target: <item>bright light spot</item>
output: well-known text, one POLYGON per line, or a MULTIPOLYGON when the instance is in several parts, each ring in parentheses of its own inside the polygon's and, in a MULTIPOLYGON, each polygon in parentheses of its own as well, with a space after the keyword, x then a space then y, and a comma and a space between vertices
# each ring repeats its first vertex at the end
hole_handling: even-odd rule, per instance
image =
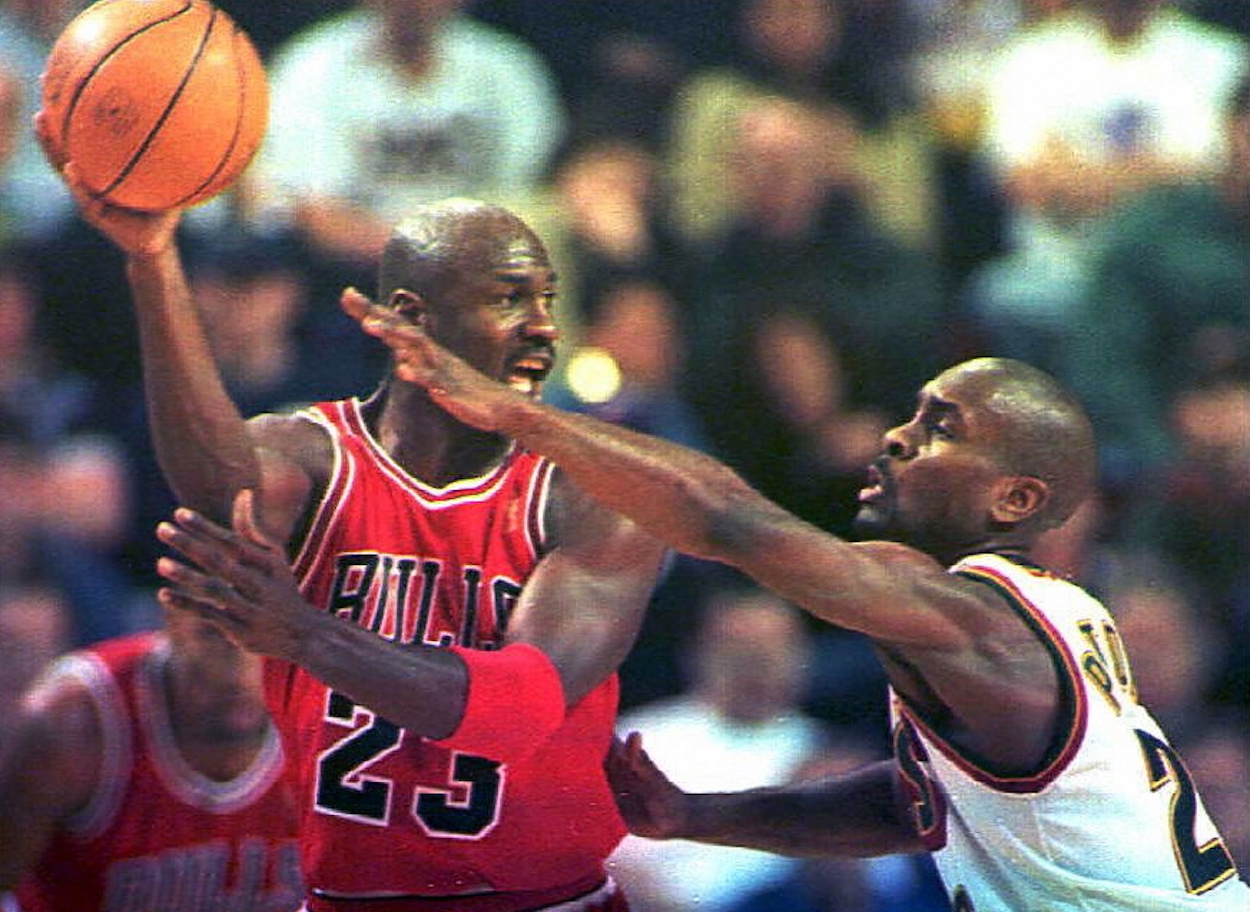
POLYGON ((594 347, 583 347, 574 353, 567 369, 567 380, 570 390, 578 399, 591 404, 601 404, 609 401, 619 392, 621 385, 621 375, 615 360, 606 350, 594 347))

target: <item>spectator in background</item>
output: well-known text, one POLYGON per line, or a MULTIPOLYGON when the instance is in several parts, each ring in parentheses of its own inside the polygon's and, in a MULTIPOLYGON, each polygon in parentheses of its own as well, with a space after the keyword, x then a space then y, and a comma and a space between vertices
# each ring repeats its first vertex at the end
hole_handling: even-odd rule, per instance
POLYGON ((83 645, 130 629, 138 621, 127 612, 135 596, 136 578, 131 572, 127 553, 135 500, 130 481, 131 462, 111 423, 115 400, 104 396, 97 382, 60 364, 36 332, 43 303, 39 285, 24 260, 13 254, 0 255, 0 465, 3 472, 0 501, 0 578, 9 583, 34 581, 60 589, 72 612, 71 642, 83 645))
POLYGON ((1218 632, 1218 628, 1207 610, 1198 610, 1195 591, 1184 586, 1179 579, 1168 579, 1163 565, 1156 564, 1154 574, 1123 580, 1110 591, 1107 601, 1128 654, 1133 657, 1134 680, 1141 701, 1182 746, 1211 721, 1210 700, 1231 646, 1218 632))
POLYGON ((6 427, 0 434, 0 577, 8 584, 32 584, 52 587, 64 598, 71 614, 70 645, 83 645, 146 625, 146 618, 134 612, 139 591, 126 559, 128 523, 132 503, 124 454, 114 440, 103 436, 77 435, 43 450, 6 427))
POLYGON ((393 224, 418 204, 456 195, 512 201, 535 188, 564 133, 565 111, 544 61, 522 40, 474 20, 463 9, 466 0, 361 0, 352 9, 315 23, 277 48, 270 64, 274 117, 252 173, 261 221, 291 221, 309 242, 315 256, 349 269, 346 277, 363 286, 393 224))
POLYGON ((783 305, 776 311, 761 318, 750 344, 754 380, 765 399, 758 412, 758 461, 749 474, 769 478, 778 500, 823 528, 848 532, 853 511, 841 503, 851 503, 865 480, 864 468, 876 454, 889 421, 880 409, 856 404, 854 367, 849 366, 836 332, 828 332, 817 315, 783 305))
POLYGON ((681 378, 686 360, 686 346, 680 327, 679 304, 664 285, 641 278, 620 278, 613 284, 605 284, 593 305, 580 347, 572 351, 565 385, 551 390, 548 400, 567 408, 588 412, 602 418, 707 451, 710 445, 697 415, 682 394, 681 378))
MULTIPOLYGON (((1042 15, 1045 8, 1063 5, 1067 0, 904 0, 913 40, 903 59, 916 105, 932 137, 937 204, 935 222, 936 248, 944 264, 946 289, 953 299, 969 274, 988 258, 1002 252, 1002 202, 991 180, 983 155, 978 154, 985 121, 984 79, 986 69, 995 54, 1026 22, 1042 15)), ((972 338, 964 354, 975 354, 976 328, 965 321, 959 330, 972 338)))
POLYGON ((42 288, 31 264, 14 250, 0 251, 0 414, 12 422, 11 428, 36 446, 46 447, 72 433, 88 429, 98 429, 102 405, 99 387, 91 378, 65 367, 39 331, 44 303, 42 288))
POLYGON ((1063 375, 1062 348, 1084 328, 1077 315, 1089 287, 1093 230, 1112 208, 1165 183, 1212 180, 1225 160, 1222 115, 1226 97, 1246 69, 1248 47, 1237 36, 1196 21, 1165 0, 1074 0, 1071 8, 1023 30, 995 61, 987 77, 987 110, 983 151, 1007 202, 1007 252, 979 268, 966 283, 967 307, 985 329, 994 353, 1025 359, 1063 375))
MULTIPOLYGON (((849 42, 848 24, 854 17, 855 5, 842 0, 744 0, 734 9, 735 54, 728 62, 694 68, 678 89, 672 107, 666 157, 671 180, 675 223, 686 238, 697 243, 716 243, 747 203, 740 198, 745 186, 735 173, 741 166, 734 147, 744 109, 762 98, 779 97, 807 105, 821 121, 828 164, 837 168, 843 181, 859 184, 860 202, 873 224, 901 241, 923 245, 932 241, 932 184, 925 142, 914 121, 902 116, 890 93, 881 91, 890 81, 867 53, 849 42)), ((878 54, 885 35, 874 33, 861 42, 878 54)))
POLYGON ((357 327, 337 308, 314 309, 299 246, 292 238, 243 234, 211 238, 191 248, 188 271, 193 293, 203 312, 210 343, 228 390, 246 416, 322 400, 336 390, 354 390, 363 395, 377 382, 375 368, 385 362, 381 347, 361 344, 357 327))
POLYGON ((12 78, 2 92, 5 110, 0 128, 0 147, 8 147, 8 154, 0 154, 0 237, 25 244, 46 243, 54 239, 74 221, 76 211, 70 195, 54 170, 48 163, 30 127, 31 120, 40 106, 40 75, 53 42, 70 19, 87 5, 87 0, 0 0, 0 65, 12 78))
POLYGON ((690 68, 724 62, 730 54, 732 13, 740 0, 629 0, 563 0, 559 3, 476 0, 471 7, 475 15, 526 38, 538 48, 553 68, 578 133, 627 135, 658 152, 666 140, 672 96, 690 68))
POLYGON ((836 406, 840 415, 866 410, 901 411, 910 406, 914 387, 941 356, 933 344, 943 305, 930 259, 878 230, 866 214, 862 189, 841 140, 843 126, 815 106, 774 96, 745 104, 734 122, 731 179, 740 206, 722 238, 697 253, 682 329, 692 346, 689 395, 719 452, 756 484, 795 507, 782 488, 813 475, 828 476, 828 445, 811 438, 818 432, 794 408, 780 409, 774 395, 794 383, 789 364, 763 363, 770 321, 798 313, 817 336, 805 353, 841 362, 812 369, 843 380, 844 398, 829 390, 820 409, 836 406), (795 453, 820 449, 825 466, 813 473, 796 464, 795 453), (898 364, 897 353, 902 345, 922 355, 898 364), (776 378, 772 387, 757 382, 762 371, 776 378))
MULTIPOLYGON (((685 689, 681 694, 640 706, 618 719, 619 732, 642 731, 651 755, 668 769, 677 783, 694 790, 726 790, 778 784, 802 775, 807 766, 824 757, 832 736, 824 724, 804 711, 803 702, 811 669, 811 643, 803 616, 779 598, 753 587, 737 591, 725 590, 708 594, 702 607, 700 628, 685 657, 685 689)), ((796 861, 749 850, 678 842, 664 844, 629 835, 617 849, 611 865, 638 912, 685 912, 696 907, 707 912, 724 912, 748 894, 777 884, 797 870, 796 861)))
POLYGON ((1072 319, 1080 331, 1072 333, 1064 349, 1062 371, 1088 403, 1104 441, 1103 474, 1114 489, 1132 488, 1176 455, 1179 442, 1168 415, 1178 391, 1195 382, 1227 371, 1236 360, 1250 358, 1250 155, 1250 75, 1225 97, 1220 113, 1221 168, 1211 179, 1168 182, 1135 195, 1106 217, 1091 248, 1089 291, 1079 299, 1072 319))
POLYGON ((64 590, 74 609, 76 645, 85 645, 152 625, 152 611, 140 588, 140 579, 128 562, 127 546, 134 506, 127 456, 115 439, 104 435, 79 435, 59 443, 46 454, 35 496, 38 500, 40 517, 35 533, 43 571, 64 590))
POLYGON ((673 229, 659 156, 636 138, 616 133, 579 136, 566 145, 556 161, 549 187, 549 213, 542 219, 561 254, 562 276, 570 287, 563 306, 579 324, 593 318, 592 312, 608 290, 621 281, 633 279, 660 283, 679 294, 688 278, 685 246, 673 229))
POLYGON ((1212 698, 1236 707, 1250 723, 1250 577, 1250 431, 1250 374, 1243 365, 1241 369, 1206 381, 1176 395, 1171 411, 1179 450, 1165 468, 1142 482, 1141 490, 1151 492, 1124 507, 1135 525, 1130 532, 1175 559, 1195 588, 1195 595, 1217 627, 1215 639, 1228 648, 1212 698))

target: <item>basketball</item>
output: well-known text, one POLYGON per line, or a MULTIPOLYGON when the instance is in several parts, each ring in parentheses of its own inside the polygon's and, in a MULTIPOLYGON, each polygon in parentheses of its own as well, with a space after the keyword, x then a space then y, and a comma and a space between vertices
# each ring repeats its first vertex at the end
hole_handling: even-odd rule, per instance
POLYGON ((226 13, 205 0, 98 0, 71 20, 52 47, 41 79, 45 145, 55 162, 73 161, 87 189, 117 205, 145 211, 201 204, 229 188, 248 165, 264 136, 268 120, 268 87, 263 64, 251 40, 226 13))

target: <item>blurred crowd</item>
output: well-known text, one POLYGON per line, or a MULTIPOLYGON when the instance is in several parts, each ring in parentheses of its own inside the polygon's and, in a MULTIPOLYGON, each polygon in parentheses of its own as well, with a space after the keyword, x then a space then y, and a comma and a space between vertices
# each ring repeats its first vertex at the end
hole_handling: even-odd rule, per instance
MULTIPOLYGON (((1143 699, 1171 730, 1244 872, 1250 868, 1250 8, 1244 0, 374 0, 219 0, 255 40, 270 70, 272 114, 267 141, 239 185, 188 215, 182 230, 192 281, 233 394, 247 413, 368 390, 385 357, 336 307, 343 285, 373 288, 372 264, 392 224, 412 203, 455 194, 500 200, 525 216, 549 242, 561 273, 562 367, 548 388, 552 401, 712 451, 795 514, 847 535, 864 466, 877 452, 882 431, 910 412, 912 391, 940 368, 974 354, 1017 356, 1053 372, 1079 392, 1094 414, 1103 450, 1101 495, 1047 543, 1046 563, 1096 591, 1117 614, 1143 699)), ((75 646, 161 623, 153 598, 156 523, 173 507, 149 449, 133 320, 116 251, 84 225, 30 133, 44 56, 81 0, 0 0, 0 739, 8 705, 48 658, 75 646)), ((802 621, 803 686, 736 735, 840 745, 835 756, 872 756, 884 747, 884 682, 862 642, 802 621), (753 728, 785 716, 811 720, 795 735, 753 728)), ((690 661, 705 619, 743 585, 719 568, 674 558, 622 680, 627 711, 698 694, 702 666, 690 661)), ((812 865, 769 872, 753 905, 734 889, 737 912, 774 908, 851 909, 888 908, 887 871, 859 871, 860 898, 832 899, 849 875, 812 865)), ((689 907, 652 897, 638 912, 689 907)))

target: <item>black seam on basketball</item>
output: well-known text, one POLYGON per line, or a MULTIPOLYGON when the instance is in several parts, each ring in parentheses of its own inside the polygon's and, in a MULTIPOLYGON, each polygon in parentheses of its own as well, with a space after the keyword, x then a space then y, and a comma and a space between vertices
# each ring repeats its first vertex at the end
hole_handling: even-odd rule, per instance
POLYGON ((242 31, 236 24, 232 32, 231 37, 233 56, 239 84, 239 93, 243 100, 239 107, 231 139, 213 171, 198 187, 175 202, 174 207, 182 206, 194 199, 217 180, 232 156, 239 142, 247 111, 247 93, 248 85, 245 76, 245 67, 238 52, 238 44, 242 31))
POLYGON ((107 54, 100 58, 90 70, 77 82, 70 100, 63 108, 64 113, 60 127, 60 134, 64 148, 63 154, 68 154, 68 142, 70 122, 82 95, 98 71, 120 51, 139 36, 157 26, 161 25, 187 13, 194 5, 194 0, 188 0, 182 8, 165 17, 145 24, 123 39, 117 41, 107 54))
POLYGON ((126 164, 101 195, 106 195, 113 192, 131 173, 153 142, 181 97, 188 83, 198 66, 213 32, 219 17, 219 12, 215 7, 211 7, 211 16, 201 36, 200 43, 176 90, 172 94, 164 110, 126 164))

